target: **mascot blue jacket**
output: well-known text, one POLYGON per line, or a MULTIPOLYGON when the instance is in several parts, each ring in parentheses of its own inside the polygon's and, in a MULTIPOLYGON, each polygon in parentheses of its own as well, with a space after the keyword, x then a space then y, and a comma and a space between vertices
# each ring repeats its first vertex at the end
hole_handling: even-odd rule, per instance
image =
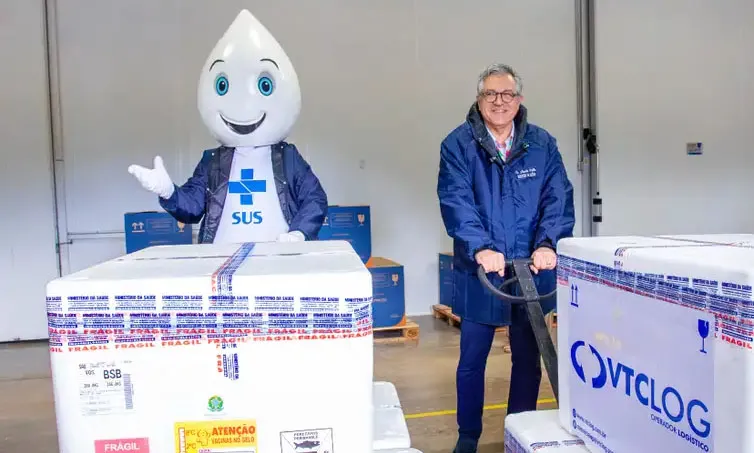
MULTIPOLYGON (((235 149, 223 146, 205 151, 193 174, 184 185, 176 189, 169 199, 159 199, 161 206, 177 220, 184 223, 192 224, 201 222, 198 239, 200 243, 213 243, 222 217, 228 191, 229 177, 235 149)), ((306 240, 315 240, 327 213, 328 201, 325 192, 308 164, 300 154, 294 145, 283 142, 271 146, 271 162, 273 173, 274 189, 286 223, 291 231, 300 231, 306 240)), ((242 212, 240 223, 244 221, 242 212)))

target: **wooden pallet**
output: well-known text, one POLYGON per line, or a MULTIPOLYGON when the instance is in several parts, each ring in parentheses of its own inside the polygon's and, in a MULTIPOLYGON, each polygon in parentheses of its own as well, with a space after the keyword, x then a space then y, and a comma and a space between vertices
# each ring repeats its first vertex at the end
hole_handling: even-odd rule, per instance
MULTIPOLYGON (((460 327, 461 320, 459 316, 455 315, 452 311, 451 307, 441 304, 437 304, 432 306, 432 310, 433 316, 437 319, 442 319, 446 320, 450 326, 456 327, 460 327)), ((507 327, 500 327, 496 329, 496 332, 507 332, 507 327)))
MULTIPOLYGON (((439 319, 446 320, 450 326, 456 327, 460 327, 461 320, 459 316, 455 315, 452 311, 451 307, 441 304, 432 305, 432 311, 434 318, 439 319)), ((496 332, 504 334, 504 342, 503 349, 505 353, 510 353, 510 348, 508 336, 508 327, 497 327, 496 332)))
POLYGON ((381 344, 395 343, 418 342, 420 330, 418 324, 409 319, 407 319, 403 325, 379 328, 374 328, 373 333, 374 343, 381 344))

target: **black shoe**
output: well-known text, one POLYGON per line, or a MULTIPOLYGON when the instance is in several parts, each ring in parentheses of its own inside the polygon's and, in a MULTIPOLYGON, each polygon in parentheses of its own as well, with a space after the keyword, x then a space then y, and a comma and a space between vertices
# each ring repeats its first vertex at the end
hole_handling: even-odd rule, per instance
POLYGON ((455 447, 452 453, 477 453, 477 446, 478 442, 476 440, 461 438, 459 438, 455 447))

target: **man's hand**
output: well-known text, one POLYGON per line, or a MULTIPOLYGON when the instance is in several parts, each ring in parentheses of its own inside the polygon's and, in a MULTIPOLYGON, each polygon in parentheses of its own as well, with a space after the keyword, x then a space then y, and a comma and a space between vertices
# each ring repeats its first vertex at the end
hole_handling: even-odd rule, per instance
POLYGON ((497 272, 501 277, 504 276, 505 270, 505 258, 503 254, 492 250, 482 250, 475 255, 476 262, 481 265, 486 273, 497 272))
POLYGON ((557 255, 553 250, 547 247, 539 247, 532 255, 532 259, 533 263, 530 267, 533 273, 537 275, 540 270, 551 270, 555 268, 557 263, 557 255))

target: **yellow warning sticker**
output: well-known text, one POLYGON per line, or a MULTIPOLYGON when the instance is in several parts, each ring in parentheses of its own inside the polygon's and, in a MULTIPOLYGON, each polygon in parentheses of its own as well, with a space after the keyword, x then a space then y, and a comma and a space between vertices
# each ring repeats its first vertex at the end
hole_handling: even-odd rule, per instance
POLYGON ((227 452, 242 453, 257 453, 256 420, 217 420, 213 421, 187 422, 176 422, 175 430, 176 453, 223 453, 227 452))

